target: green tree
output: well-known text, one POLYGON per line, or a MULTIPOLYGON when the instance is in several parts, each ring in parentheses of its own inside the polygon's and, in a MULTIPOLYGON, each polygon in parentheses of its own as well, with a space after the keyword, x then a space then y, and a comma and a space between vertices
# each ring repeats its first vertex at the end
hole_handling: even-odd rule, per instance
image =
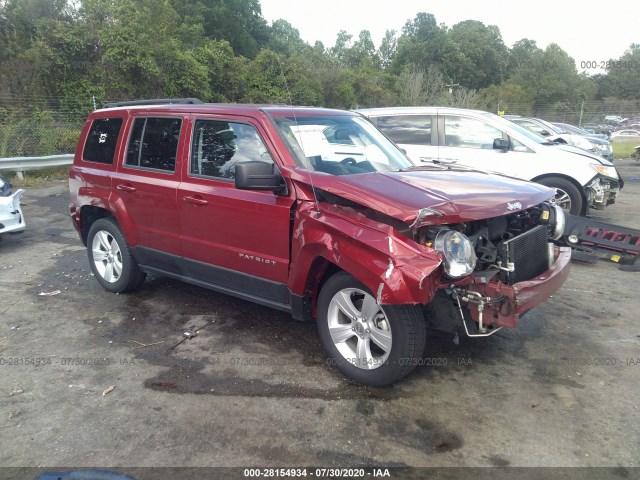
POLYGON ((503 42, 498 26, 486 26, 481 22, 473 20, 468 20, 455 24, 448 33, 452 42, 457 46, 457 50, 461 62, 453 65, 450 75, 455 82, 471 89, 483 88, 493 84, 498 84, 505 78, 509 61, 509 51, 503 42))
POLYGON ((270 39, 270 29, 262 16, 259 0, 171 0, 173 6, 180 15, 185 23, 201 23, 204 29, 204 35, 209 39, 225 40, 230 43, 235 53, 250 58, 254 58, 260 49, 266 46, 270 39))
POLYGON ((199 98, 206 101, 223 102, 231 101, 237 99, 237 93, 236 88, 238 88, 237 79, 242 77, 242 71, 246 70, 243 65, 237 62, 230 44, 226 41, 210 40, 194 51, 194 57, 200 66, 205 69, 208 82, 208 87, 199 94, 199 98))
POLYGON ((510 74, 521 68, 526 67, 532 60, 535 57, 543 54, 543 50, 536 46, 536 42, 532 40, 524 38, 514 43, 509 53, 509 66, 508 70, 510 74))
POLYGON ((362 30, 359 35, 358 40, 354 42, 353 46, 346 51, 346 64, 351 67, 356 68, 364 67, 365 68, 379 68, 379 60, 374 43, 368 30, 362 30))
POLYGON ((347 60, 347 56, 351 43, 352 35, 348 34, 344 29, 338 32, 336 40, 334 46, 329 49, 329 55, 335 59, 342 64, 346 64, 347 60))
POLYGON ((419 69, 426 70, 431 66, 437 67, 443 74, 448 79, 463 59, 461 53, 451 39, 445 26, 438 25, 433 15, 421 12, 416 15, 415 19, 407 22, 402 30, 402 34, 398 39, 396 53, 391 64, 391 71, 397 75, 414 65, 419 69))
POLYGON ((300 36, 299 30, 293 27, 290 23, 283 19, 279 19, 272 22, 270 39, 267 45, 269 49, 281 54, 288 56, 298 53, 299 54, 304 52, 310 48, 309 46, 300 36))
POLYGON ((241 101, 255 103, 279 103, 309 105, 318 105, 322 104, 321 86, 317 79, 307 74, 311 66, 306 64, 303 57, 297 56, 286 58, 281 58, 274 52, 266 49, 261 51, 248 67, 247 88, 241 101))
POLYGON ((121 0, 114 2, 107 0, 85 0, 80 11, 86 25, 94 26, 89 31, 92 37, 86 46, 96 52, 97 59, 93 75, 100 73, 107 98, 145 98, 163 96, 195 96, 207 91, 209 83, 208 71, 194 56, 197 46, 184 43, 185 29, 180 17, 168 1, 144 0, 121 0))
POLYGON ((502 111, 508 114, 515 114, 528 115, 532 114, 534 100, 530 92, 521 86, 508 80, 499 85, 492 85, 479 91, 479 94, 482 100, 482 108, 495 113, 502 111))
POLYGON ((61 32, 70 28, 74 19, 72 10, 65 1, 29 0, 8 0, 0 4, 0 63, 2 67, 0 74, 0 92, 11 95, 49 97, 57 94, 58 71, 65 68, 66 58, 60 48, 61 32))
POLYGON ((535 107, 548 107, 558 102, 566 101, 576 104, 588 96, 587 89, 588 85, 583 78, 577 72, 574 60, 556 44, 551 44, 544 50, 534 50, 529 61, 519 64, 509 81, 520 86, 531 95, 535 107))
POLYGON ((599 82, 603 91, 599 94, 603 97, 608 96, 613 96, 624 99, 640 99, 640 43, 636 44, 632 44, 629 48, 619 59, 609 59, 606 78, 599 82))
POLYGON ((380 63, 381 69, 387 69, 391 64, 396 53, 397 45, 397 41, 396 34, 395 30, 386 30, 386 31, 378 51, 378 55, 380 63))

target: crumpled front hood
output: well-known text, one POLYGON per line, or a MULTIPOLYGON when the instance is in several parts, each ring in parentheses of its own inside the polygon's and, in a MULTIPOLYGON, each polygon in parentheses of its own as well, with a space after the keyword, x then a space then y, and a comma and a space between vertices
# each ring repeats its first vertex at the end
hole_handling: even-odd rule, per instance
MULTIPOLYGON (((490 218, 529 208, 553 197, 555 192, 548 187, 503 176, 467 171, 445 170, 425 171, 415 170, 400 172, 380 172, 338 176, 334 176, 316 172, 311 173, 314 188, 323 190, 402 221, 410 225, 415 221, 421 210, 427 208, 438 212, 442 215, 435 214, 437 221, 429 222, 434 224, 453 223, 490 218)), ((292 180, 309 184, 309 172, 295 168, 291 176, 292 180)))

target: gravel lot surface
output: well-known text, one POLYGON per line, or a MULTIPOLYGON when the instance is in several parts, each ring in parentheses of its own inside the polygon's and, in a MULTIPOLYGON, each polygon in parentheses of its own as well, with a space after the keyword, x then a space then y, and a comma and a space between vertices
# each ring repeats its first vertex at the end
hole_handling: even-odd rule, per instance
MULTIPOLYGON (((640 465, 640 327, 638 322, 640 273, 620 271, 613 262, 601 261, 595 265, 573 263, 570 278, 559 293, 524 317, 518 329, 500 332, 487 339, 463 339, 455 346, 450 335, 430 335, 425 360, 405 381, 381 390, 352 384, 327 363, 314 324, 293 321, 288 315, 165 278, 149 278, 135 294, 117 295, 105 292, 91 275, 86 253, 68 217, 67 183, 54 183, 27 191, 24 198, 27 232, 0 241, 0 465, 7 467, 50 466, 78 467, 187 466, 593 466, 622 467, 620 477, 630 476, 626 468, 640 465), (189 327, 200 332, 193 338, 178 344, 189 327)), ((616 162, 627 182, 616 205, 596 215, 600 220, 640 229, 640 161, 624 160, 616 162)))

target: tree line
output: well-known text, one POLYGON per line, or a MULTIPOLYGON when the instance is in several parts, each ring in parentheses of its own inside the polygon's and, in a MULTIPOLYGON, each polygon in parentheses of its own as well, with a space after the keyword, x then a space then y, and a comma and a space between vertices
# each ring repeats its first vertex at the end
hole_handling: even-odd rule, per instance
POLYGON ((584 101, 602 100, 640 105, 640 44, 635 44, 603 74, 591 77, 578 71, 575 61, 556 43, 541 49, 534 40, 524 39, 506 47, 498 28, 472 19, 448 27, 439 23, 431 13, 420 13, 408 20, 400 32, 389 30, 377 48, 366 29, 355 36, 341 30, 333 46, 303 41, 298 30, 283 18, 270 24, 262 17, 259 0, 0 0, 0 107, 6 118, 18 102, 22 107, 38 99, 49 99, 49 107, 83 116, 96 105, 112 100, 167 97, 194 97, 213 102, 278 102, 350 109, 358 107, 437 104, 531 113, 544 109, 576 108, 584 101))

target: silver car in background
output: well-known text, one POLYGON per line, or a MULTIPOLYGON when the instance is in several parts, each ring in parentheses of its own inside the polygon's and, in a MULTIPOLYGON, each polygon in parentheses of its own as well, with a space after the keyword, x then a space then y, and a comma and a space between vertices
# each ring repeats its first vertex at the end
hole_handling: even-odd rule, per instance
POLYGON ((586 130, 574 125, 563 123, 553 122, 553 125, 568 134, 572 134, 581 136, 585 138, 595 145, 597 153, 608 160, 613 162, 613 152, 611 144, 609 141, 607 136, 603 134, 592 134, 586 130))

